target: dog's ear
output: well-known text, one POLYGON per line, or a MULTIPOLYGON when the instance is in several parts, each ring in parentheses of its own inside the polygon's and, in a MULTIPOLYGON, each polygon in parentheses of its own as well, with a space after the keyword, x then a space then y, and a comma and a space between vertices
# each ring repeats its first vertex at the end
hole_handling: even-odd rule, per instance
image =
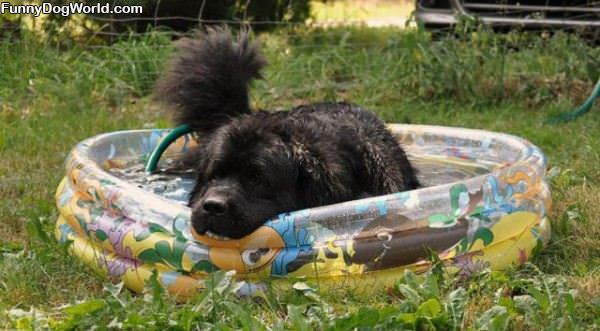
POLYGON ((266 63, 255 42, 251 42, 248 30, 241 30, 238 37, 234 38, 227 27, 209 28, 204 32, 197 31, 192 38, 182 38, 176 44, 177 49, 168 66, 165 74, 158 80, 155 90, 155 96, 157 100, 174 108, 173 118, 177 125, 187 124, 195 131, 205 134, 222 125, 231 118, 250 112, 248 89, 252 80, 261 78, 260 72, 266 63))
POLYGON ((314 151, 309 150, 305 144, 296 141, 291 143, 292 156, 299 167, 299 173, 298 180, 304 194, 305 203, 307 207, 317 206, 326 203, 339 200, 350 195, 349 185, 344 184, 344 180, 343 168, 336 162, 332 160, 328 160, 322 156, 317 155, 314 151))

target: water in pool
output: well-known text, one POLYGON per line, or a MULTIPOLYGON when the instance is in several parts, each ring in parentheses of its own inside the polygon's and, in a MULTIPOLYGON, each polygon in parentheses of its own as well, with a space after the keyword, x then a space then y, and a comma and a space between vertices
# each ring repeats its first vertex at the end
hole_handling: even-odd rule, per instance
MULTIPOLYGON (((123 168, 115 168, 109 169, 109 172, 119 178, 135 184, 142 189, 146 190, 169 199, 175 200, 183 204, 187 203, 188 197, 194 185, 194 175, 190 172, 177 174, 160 171, 151 175, 147 175, 144 170, 144 164, 136 164, 123 168)), ((490 169, 480 164, 463 160, 442 158, 438 159, 424 158, 415 157, 411 159, 413 164, 418 170, 418 177, 421 183, 425 186, 434 186, 462 180, 483 174, 489 173, 490 169)))

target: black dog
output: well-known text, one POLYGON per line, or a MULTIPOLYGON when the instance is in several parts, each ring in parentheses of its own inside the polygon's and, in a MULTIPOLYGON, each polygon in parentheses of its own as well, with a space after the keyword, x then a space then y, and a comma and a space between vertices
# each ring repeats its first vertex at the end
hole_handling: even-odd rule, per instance
POLYGON ((415 173, 404 152, 382 122, 373 113, 354 105, 343 103, 320 103, 301 106, 285 112, 250 111, 248 88, 252 80, 261 78, 260 70, 267 64, 255 44, 249 41, 248 33, 242 31, 235 41, 228 29, 218 28, 199 33, 193 38, 184 38, 178 42, 178 53, 172 60, 166 75, 157 84, 157 98, 175 108, 174 119, 179 124, 188 124, 197 134, 199 147, 180 160, 183 165, 193 166, 197 171, 197 181, 188 204, 192 209, 192 226, 197 233, 220 237, 240 238, 250 233, 270 218, 279 213, 350 200, 371 195, 378 195, 413 189, 419 186, 415 173))

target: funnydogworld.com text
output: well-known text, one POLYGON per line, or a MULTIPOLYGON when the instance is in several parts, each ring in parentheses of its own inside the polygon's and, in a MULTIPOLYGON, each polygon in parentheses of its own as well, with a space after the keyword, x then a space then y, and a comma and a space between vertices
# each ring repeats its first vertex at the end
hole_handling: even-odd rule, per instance
POLYGON ((10 14, 31 15, 38 17, 43 14, 57 14, 65 17, 74 14, 141 14, 143 10, 142 5, 114 5, 107 3, 88 4, 80 2, 75 2, 62 5, 58 5, 47 2, 44 2, 40 4, 28 4, 14 5, 9 2, 0 2, 0 14, 10 14))

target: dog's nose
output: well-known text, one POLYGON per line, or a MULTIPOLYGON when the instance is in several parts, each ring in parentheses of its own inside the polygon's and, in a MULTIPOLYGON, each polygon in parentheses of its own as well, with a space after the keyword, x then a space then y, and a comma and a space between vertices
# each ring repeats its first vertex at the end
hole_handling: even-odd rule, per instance
POLYGON ((225 214, 225 213, 227 209, 226 201, 223 201, 225 200, 218 198, 212 197, 207 199, 203 202, 202 207, 208 214, 215 216, 219 216, 225 214))

